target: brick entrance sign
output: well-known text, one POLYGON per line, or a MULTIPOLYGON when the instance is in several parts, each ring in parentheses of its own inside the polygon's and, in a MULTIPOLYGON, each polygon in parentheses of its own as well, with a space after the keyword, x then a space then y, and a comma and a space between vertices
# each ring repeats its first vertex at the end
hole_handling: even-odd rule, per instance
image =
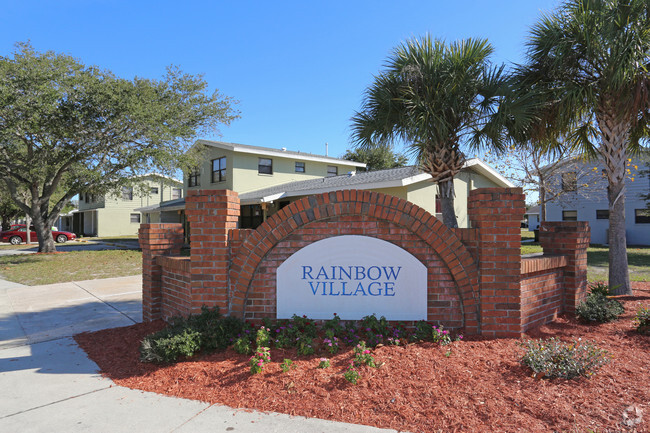
POLYGON ((307 299, 304 311, 332 311, 336 306, 317 306, 309 302, 358 302, 359 306, 348 309, 350 315, 367 313, 370 304, 413 302, 413 312, 403 308, 393 314, 388 307, 387 318, 395 320, 415 316, 472 334, 480 334, 497 337, 519 336, 529 328, 550 321, 563 311, 573 311, 586 292, 586 250, 589 238, 589 226, 581 222, 548 223, 542 226, 540 239, 546 255, 522 259, 520 251, 520 222, 524 213, 524 196, 519 188, 488 188, 471 191, 469 201, 470 229, 449 229, 431 214, 411 203, 392 196, 367 191, 347 190, 306 197, 283 208, 255 230, 236 229, 240 211, 238 194, 225 190, 190 191, 186 201, 187 218, 190 223, 191 257, 178 257, 182 234, 180 224, 141 224, 140 239, 143 252, 143 305, 145 321, 199 312, 202 306, 218 306, 221 312, 255 321, 287 314, 283 303, 278 314, 278 281, 292 281, 291 285, 280 287, 280 301, 295 309, 291 291, 307 299), (421 279, 400 280, 409 274, 409 257, 425 267, 421 279), (333 250, 324 248, 322 256, 314 246, 307 255, 308 246, 340 236, 333 250), (395 253, 372 254, 375 244, 397 249, 395 253), (282 264, 304 256, 305 260, 279 269, 282 264), (287 280, 283 268, 289 268, 294 280, 287 280), (398 257, 405 257, 404 262, 391 262, 398 257), (347 261, 339 261, 338 256, 347 256, 347 261))

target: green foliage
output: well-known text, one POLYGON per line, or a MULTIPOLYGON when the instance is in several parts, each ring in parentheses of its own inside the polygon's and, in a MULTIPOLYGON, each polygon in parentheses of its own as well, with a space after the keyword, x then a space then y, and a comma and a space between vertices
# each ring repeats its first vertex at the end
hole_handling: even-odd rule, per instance
POLYGON ((362 107, 352 118, 352 138, 358 148, 367 149, 379 146, 385 147, 397 142, 405 142, 409 152, 415 156, 422 170, 431 175, 433 181, 438 183, 443 204, 443 218, 446 225, 456 227, 457 223, 453 206, 453 177, 462 169, 465 159, 459 144, 466 142, 475 143, 478 139, 475 135, 500 100, 500 91, 503 86, 502 68, 493 68, 488 59, 494 50, 486 40, 468 39, 447 44, 427 36, 409 40, 395 49, 386 63, 385 69, 379 73, 366 91, 362 107))
POLYGON ((615 299, 611 299, 597 292, 589 294, 585 300, 576 307, 576 314, 578 318, 584 322, 591 323, 604 323, 613 321, 618 319, 618 317, 624 313, 624 309, 621 303, 615 299))
POLYGON ((285 358, 281 364, 280 363, 281 370, 285 373, 286 373, 291 370, 289 369, 295 368, 295 366, 292 360, 290 359, 285 358))
POLYGON ((311 355, 315 353, 315 351, 312 338, 302 333, 298 338, 296 343, 297 351, 298 356, 304 356, 311 355))
POLYGON ((252 352, 252 344, 251 339, 247 336, 240 336, 235 339, 233 346, 233 348, 237 353, 244 354, 248 354, 252 352))
POLYGON ((378 146, 371 148, 359 148, 351 150, 347 150, 342 159, 365 163, 366 165, 366 171, 372 171, 402 167, 407 165, 408 161, 407 157, 403 154, 395 153, 390 147, 384 146, 378 146))
POLYGON ((253 374, 257 374, 262 372, 265 365, 269 363, 271 360, 270 352, 268 347, 258 347, 254 355, 249 359, 250 373, 253 374))
POLYGON ((331 354, 337 353, 340 349, 339 343, 339 339, 334 335, 334 331, 330 330, 326 331, 326 336, 323 340, 323 348, 331 354))
POLYGON ((227 124, 239 116, 233 108, 234 101, 217 93, 208 94, 208 85, 202 77, 186 74, 174 67, 168 68, 165 76, 160 80, 137 78, 130 80, 117 77, 110 72, 97 67, 89 67, 69 56, 52 52, 38 53, 27 43, 18 43, 12 56, 0 58, 0 141, 3 150, 0 156, 0 181, 6 185, 14 201, 22 212, 30 214, 39 237, 39 250, 49 252, 55 250, 49 229, 71 198, 79 192, 105 193, 134 180, 134 175, 152 172, 170 174, 181 165, 189 164, 187 151, 197 134, 214 132, 218 124, 227 124), (26 201, 20 197, 20 191, 29 191, 30 195, 26 201))
POLYGON ((266 327, 262 326, 258 330, 256 334, 256 345, 259 347, 265 347, 269 346, 270 342, 270 332, 269 334, 270 329, 266 327))
POLYGON ((590 294, 594 295, 609 296, 613 295, 613 291, 615 288, 610 289, 609 285, 606 284, 602 282, 597 282, 590 285, 589 284, 590 294))
POLYGON ((200 350, 201 346, 201 334, 195 330, 189 329, 177 330, 165 329, 143 339, 140 349, 141 361, 145 362, 164 363, 168 363, 176 361, 180 356, 190 357, 200 350))
POLYGON ((351 363, 346 370, 343 375, 346 380, 350 383, 354 385, 356 385, 361 376, 360 376, 359 372, 355 369, 353 364, 351 361, 351 363))
POLYGON ((644 307, 640 307, 635 316, 634 321, 636 328, 637 332, 646 335, 650 335, 650 309, 644 307))
POLYGON ((165 329, 145 337, 140 347, 141 361, 146 362, 167 363, 176 361, 180 356, 189 357, 201 350, 207 351, 222 350, 229 346, 231 341, 244 327, 243 321, 233 317, 221 317, 217 308, 211 309, 203 307, 200 314, 187 317, 175 317, 170 320, 168 325, 165 329))
POLYGON ((525 352, 520 362, 532 369, 536 377, 550 379, 557 378, 572 379, 578 377, 591 377, 600 367, 608 362, 607 351, 600 349, 593 343, 588 341, 583 343, 579 340, 568 344, 554 338, 544 340, 530 340, 520 343, 525 352))
POLYGON ((318 368, 324 369, 329 368, 331 364, 329 359, 325 358, 320 358, 319 361, 318 368))
POLYGON ((366 343, 362 340, 359 344, 354 347, 353 351, 355 355, 354 364, 356 366, 366 365, 370 367, 377 367, 375 360, 370 350, 366 347, 366 343))

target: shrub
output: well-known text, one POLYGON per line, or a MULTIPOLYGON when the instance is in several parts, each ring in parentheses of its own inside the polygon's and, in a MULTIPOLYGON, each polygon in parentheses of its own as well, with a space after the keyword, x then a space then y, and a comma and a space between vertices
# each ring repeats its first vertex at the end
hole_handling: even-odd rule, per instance
POLYGON ((636 327, 637 332, 646 335, 650 335, 650 309, 643 307, 641 307, 637 312, 635 316, 634 320, 636 327))
POLYGON ((356 385, 360 377, 360 375, 356 369, 355 369, 353 364, 352 361, 351 362, 347 369, 344 373, 344 378, 349 382, 355 385, 356 385))
POLYGON ((265 365, 271 361, 270 352, 268 347, 258 347, 254 355, 250 358, 249 363, 250 369, 250 373, 253 374, 261 373, 265 365))
POLYGON ((144 338, 140 347, 140 358, 143 362, 166 363, 175 362, 180 356, 190 357, 200 350, 201 344, 201 337, 200 333, 194 330, 188 329, 182 331, 165 329, 144 338))
POLYGON ((300 335, 297 340, 297 355, 302 356, 311 355, 315 353, 313 346, 313 339, 305 335, 300 335))
POLYGON ((607 351, 598 348, 594 343, 587 341, 583 343, 579 340, 568 344, 561 341, 556 338, 551 338, 546 340, 528 341, 519 344, 525 349, 525 353, 521 360, 522 364, 530 367, 538 378, 561 378, 570 379, 582 376, 589 377, 594 374, 600 367, 608 362, 607 351))
POLYGON ((357 346, 355 346, 353 350, 355 355, 354 365, 358 366, 363 365, 367 365, 371 367, 375 367, 377 366, 373 357, 370 350, 366 346, 365 342, 361 341, 357 346))
POLYGON ((197 315, 191 315, 187 317, 173 317, 166 328, 158 332, 145 337, 140 348, 142 362, 173 362, 181 356, 189 357, 201 350, 207 351, 222 350, 228 347, 234 336, 241 332, 245 325, 241 320, 234 317, 221 317, 218 308, 210 309, 203 307, 201 313, 197 315))
POLYGON ((281 368, 284 373, 288 372, 291 369, 295 367, 293 361, 285 358, 281 364, 280 365, 281 368))
POLYGON ((251 340, 250 336, 246 334, 241 335, 234 341, 233 348, 236 352, 242 354, 246 354, 251 353, 252 349, 251 340))
POLYGON ((613 295, 613 290, 620 286, 615 286, 614 288, 610 288, 607 284, 601 282, 597 282, 593 284, 592 283, 589 287, 590 291, 590 294, 609 296, 613 295))
POLYGON ((576 314, 581 321, 589 323, 604 323, 616 320, 620 315, 624 313, 624 309, 621 303, 615 299, 611 299, 599 293, 592 293, 587 296, 584 302, 580 303, 576 308, 576 314))

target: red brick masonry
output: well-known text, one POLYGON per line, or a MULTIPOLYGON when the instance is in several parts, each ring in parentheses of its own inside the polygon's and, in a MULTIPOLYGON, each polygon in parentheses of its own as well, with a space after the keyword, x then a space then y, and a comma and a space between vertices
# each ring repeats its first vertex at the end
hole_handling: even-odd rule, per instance
POLYGON ((468 208, 473 229, 449 229, 428 212, 411 203, 392 196, 367 191, 347 190, 307 197, 290 204, 268 219, 256 230, 236 229, 239 213, 239 199, 235 192, 224 190, 189 191, 186 211, 191 227, 191 258, 178 258, 182 232, 181 224, 141 224, 140 237, 143 253, 143 304, 145 321, 198 312, 202 305, 219 307, 222 312, 256 320, 266 317, 274 318, 276 311, 276 269, 284 260, 306 245, 331 236, 348 235, 372 236, 395 244, 417 257, 428 268, 427 319, 467 333, 495 336, 519 336, 528 328, 551 320, 563 311, 573 311, 586 292, 586 252, 590 230, 586 223, 549 223, 543 226, 540 241, 547 251, 555 255, 522 259, 520 251, 520 222, 524 212, 524 198, 521 189, 488 188, 471 191, 468 208))

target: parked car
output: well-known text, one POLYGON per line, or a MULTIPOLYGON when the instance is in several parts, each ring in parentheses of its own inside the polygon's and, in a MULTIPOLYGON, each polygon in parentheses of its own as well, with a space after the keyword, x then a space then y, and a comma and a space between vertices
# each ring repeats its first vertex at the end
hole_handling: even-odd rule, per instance
MULTIPOLYGON (((23 224, 15 224, 17 225, 12 225, 10 230, 0 232, 0 242, 8 242, 14 245, 18 245, 27 241, 27 235, 26 226, 23 224)), ((64 231, 52 230, 52 236, 57 243, 64 243, 70 240, 76 239, 76 235, 73 233, 64 231)), ((30 240, 34 241, 38 238, 33 227, 30 227, 30 240)))

